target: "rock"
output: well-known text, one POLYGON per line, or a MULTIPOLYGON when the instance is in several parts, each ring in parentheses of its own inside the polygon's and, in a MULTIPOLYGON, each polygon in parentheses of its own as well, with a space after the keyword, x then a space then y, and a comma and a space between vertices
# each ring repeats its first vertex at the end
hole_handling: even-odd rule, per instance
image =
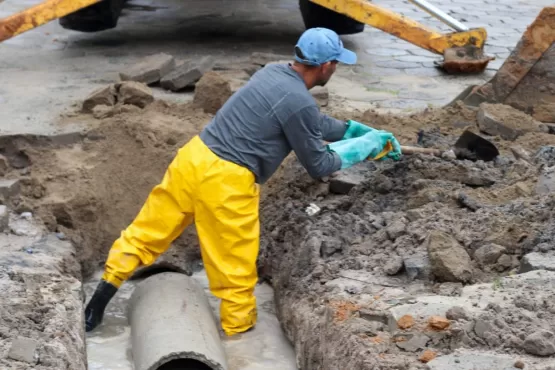
POLYGON ((207 113, 215 114, 225 103, 232 94, 230 82, 221 75, 220 72, 212 71, 208 71, 197 83, 195 89, 194 99, 193 101, 195 105, 200 107, 207 113))
POLYGON ((555 271, 555 252, 542 253, 534 252, 526 255, 522 258, 519 273, 523 273, 535 270, 544 270, 555 271))
POLYGON ((409 279, 412 280, 416 279, 423 280, 429 280, 431 276, 432 272, 431 265, 428 257, 424 256, 414 256, 408 257, 403 259, 405 270, 409 279))
POLYGON ((120 108, 121 113, 136 113, 142 111, 140 110, 142 109, 137 106, 129 104, 124 104, 126 105, 122 105, 120 108))
POLYGON ((388 261, 384 267, 384 272, 388 275, 395 275, 401 271, 403 267, 403 260, 401 257, 395 256, 388 261))
POLYGON ((398 320, 397 321, 397 326, 401 329, 407 329, 411 328, 414 324, 414 318, 410 315, 404 315, 398 320))
POLYGON ((94 107, 100 105, 111 106, 115 105, 117 92, 114 84, 112 84, 107 86, 99 88, 91 93, 84 101, 82 107, 82 111, 86 113, 91 113, 94 107))
POLYGON ((27 338, 19 337, 13 341, 11 347, 8 353, 8 358, 19 361, 34 364, 36 364, 38 359, 36 355, 37 345, 37 341, 27 338))
POLYGON ((450 321, 447 319, 443 317, 439 316, 431 316, 428 321, 428 326, 432 329, 437 331, 441 331, 447 329, 450 325, 450 321))
POLYGON ((6 157, 0 154, 0 176, 4 176, 8 170, 9 168, 9 162, 6 157))
POLYGON ((555 192, 555 166, 553 167, 548 167, 543 169, 538 178, 535 189, 536 193, 540 195, 547 194, 555 192))
POLYGON ((368 321, 361 318, 354 318, 350 320, 350 324, 352 329, 351 329, 354 334, 364 334, 368 336, 376 336, 385 329, 385 325, 379 322, 373 321, 368 321))
POLYGON ((419 360, 420 362, 427 363, 437 357, 437 353, 431 350, 426 350, 420 355, 419 360))
POLYGON ((526 114, 508 105, 482 103, 477 115, 478 124, 481 131, 493 136, 499 136, 505 140, 513 141, 525 133, 530 132, 547 132, 548 130, 545 125, 526 114))
POLYGON ((9 198, 18 194, 19 194, 20 190, 20 181, 17 179, 0 179, 0 197, 5 201, 9 199, 9 198))
POLYGON ((520 369, 524 369, 525 365, 523 361, 519 360, 517 360, 514 365, 515 368, 520 369))
POLYGON ((513 261, 510 255, 504 254, 500 256, 497 262, 497 268, 499 271, 503 271, 513 266, 513 261))
POLYGON ((483 338, 485 338, 486 334, 492 330, 493 329, 493 325, 489 322, 481 319, 477 319, 474 325, 474 331, 478 337, 483 338))
POLYGON ((0 233, 4 232, 8 230, 9 220, 9 212, 8 208, 4 205, 0 205, 0 233))
POLYGON ((359 316, 363 319, 369 321, 375 321, 386 325, 390 322, 389 321, 388 315, 384 312, 380 311, 374 311, 367 309, 361 309, 359 312, 359 316))
POLYGON ((291 56, 259 52, 255 52, 251 54, 250 59, 251 63, 262 66, 264 66, 272 62, 289 60, 293 60, 291 56))
POLYGON ((477 263, 482 267, 493 265, 497 262, 498 258, 507 250, 503 247, 495 244, 487 244, 477 249, 474 254, 474 258, 477 263))
POLYGON ((469 282, 472 278, 471 260, 465 249, 450 235, 444 232, 437 230, 432 230, 427 238, 426 245, 431 265, 432 272, 438 280, 456 282, 469 282))
POLYGON ((171 72, 166 75, 161 79, 160 84, 163 88, 173 91, 178 91, 187 87, 195 86, 193 85, 199 81, 202 76, 213 67, 214 61, 212 57, 207 56, 202 58, 198 61, 188 61, 172 70, 171 72))
POLYGON ((256 64, 250 63, 215 63, 211 70, 218 71, 237 70, 241 70, 245 72, 250 76, 254 75, 257 71, 261 69, 261 66, 256 64))
POLYGON ((97 119, 102 119, 110 117, 112 117, 115 113, 114 107, 105 105, 98 105, 93 108, 92 112, 93 116, 97 119))
POLYGON ((552 332, 545 330, 540 330, 530 335, 525 338, 523 346, 525 351, 533 355, 542 356, 549 356, 555 354, 555 336, 552 332))
POLYGON ((510 147, 510 149, 512 153, 516 160, 523 160, 529 163, 531 163, 532 162, 530 153, 520 146, 519 145, 515 145, 510 147))
POLYGON ((403 221, 399 220, 396 220, 390 225, 386 228, 386 232, 390 240, 394 241, 399 237, 405 234, 406 232, 406 225, 403 221))
POLYGON ((364 177, 360 172, 348 171, 342 171, 330 179, 329 190, 331 193, 344 195, 349 193, 352 188, 360 184, 364 181, 364 177))
POLYGON ((166 75, 175 68, 175 60, 173 56, 163 53, 150 55, 138 63, 130 67, 124 72, 120 72, 120 79, 123 81, 136 81, 149 85, 160 81, 162 77, 166 75))
POLYGON ((119 84, 118 95, 118 101, 124 104, 128 104, 143 108, 154 101, 152 90, 144 83, 132 81, 122 82, 124 83, 119 84))
POLYGON ((458 306, 455 306, 451 308, 446 312, 446 318, 453 321, 465 320, 469 320, 469 316, 466 310, 462 307, 458 306))
POLYGON ((403 335, 395 339, 401 338, 403 337, 408 339, 396 342, 396 346, 408 352, 416 352, 421 349, 425 348, 427 344, 430 340, 430 337, 420 333, 413 334, 403 335))
POLYGON ((329 101, 329 92, 326 86, 317 86, 310 89, 310 92, 318 105, 321 107, 325 107, 328 105, 329 101))

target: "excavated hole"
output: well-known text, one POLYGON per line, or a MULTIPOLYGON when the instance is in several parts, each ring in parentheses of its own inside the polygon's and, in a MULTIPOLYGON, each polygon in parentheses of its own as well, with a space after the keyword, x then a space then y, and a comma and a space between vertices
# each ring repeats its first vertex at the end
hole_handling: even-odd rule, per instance
MULTIPOLYGON (((261 278, 271 280, 276 290, 276 313, 289 338, 294 342, 303 369, 314 369, 326 362, 328 368, 363 369, 418 369, 425 365, 416 361, 422 347, 412 352, 398 347, 399 329, 389 324, 389 308, 411 303, 423 295, 457 297, 463 285, 484 284, 484 290, 503 288, 502 277, 517 272, 522 256, 552 242, 553 199, 539 201, 525 191, 533 189, 537 176, 535 165, 508 159, 493 163, 450 161, 414 156, 397 163, 379 163, 362 174, 364 180, 347 195, 330 194, 328 185, 310 179, 298 164, 286 164, 267 187, 261 203, 261 278), (469 256, 473 278, 451 288, 446 280, 430 277, 409 279, 406 259, 426 255, 425 236, 432 230, 441 230, 449 234, 469 256), (503 260, 481 265, 475 254, 485 244, 503 246, 503 260), (320 213, 310 217, 305 211, 312 202, 320 207, 320 213), (403 260, 398 270, 387 274, 386 269, 396 259, 403 260)), ((198 122, 207 122, 207 117, 189 112, 168 114, 166 105, 133 116, 115 118, 71 141, 58 142, 42 138, 22 137, 0 143, 0 152, 17 159, 6 177, 22 179, 21 195, 12 197, 7 204, 15 210, 29 209, 44 222, 48 230, 73 243, 82 272, 82 281, 90 283, 101 268, 111 244, 134 218, 150 191, 160 180, 177 150, 199 130, 198 122)), ((471 327, 466 338, 461 336, 466 330, 432 333, 426 346, 437 352, 448 352, 460 347, 524 353, 522 340, 538 327, 552 328, 553 306, 541 300, 541 293, 531 289, 508 298, 534 314, 544 311, 543 318, 526 320, 530 313, 493 304, 466 322, 452 322, 451 328, 461 329, 479 319, 491 325, 491 336, 481 337, 471 327)), ((198 241, 192 225, 173 244, 156 266, 138 271, 133 280, 166 271, 195 271, 200 259, 198 241)), ((126 332, 123 307, 117 307, 106 327, 120 335, 126 332)), ((418 330, 424 330, 427 318, 414 313, 418 330)), ((453 134, 441 138, 455 140, 453 134)))
POLYGON ((158 367, 157 370, 212 370, 212 368, 203 363, 196 360, 188 359, 181 359, 177 360, 173 360, 169 362, 158 367))

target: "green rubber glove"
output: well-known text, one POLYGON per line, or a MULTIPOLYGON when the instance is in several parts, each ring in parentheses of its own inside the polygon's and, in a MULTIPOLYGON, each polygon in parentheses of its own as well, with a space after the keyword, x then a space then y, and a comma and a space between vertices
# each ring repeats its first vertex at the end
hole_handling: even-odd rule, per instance
POLYGON ((395 151, 394 143, 395 139, 392 133, 376 130, 372 130, 359 137, 344 140, 328 144, 328 149, 337 153, 342 161, 341 169, 348 168, 368 158, 373 158, 380 154, 388 142, 392 144, 395 151))
POLYGON ((349 120, 346 122, 347 128, 347 129, 344 135, 341 140, 345 140, 359 137, 367 133, 376 130, 372 128, 359 122, 353 120, 349 120))

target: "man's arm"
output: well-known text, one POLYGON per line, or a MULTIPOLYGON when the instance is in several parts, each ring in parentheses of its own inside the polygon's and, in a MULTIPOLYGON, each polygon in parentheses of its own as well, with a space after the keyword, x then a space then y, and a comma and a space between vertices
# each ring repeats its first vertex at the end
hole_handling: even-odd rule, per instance
POLYGON ((282 126, 287 139, 302 165, 306 169, 310 176, 316 179, 327 176, 337 171, 341 168, 341 160, 337 154, 327 150, 326 146, 323 142, 324 139, 321 127, 320 114, 316 106, 308 106, 295 113, 282 126))
POLYGON ((324 141, 333 142, 341 140, 345 134, 348 126, 347 126, 346 122, 339 120, 322 113, 319 113, 320 115, 321 128, 324 141))

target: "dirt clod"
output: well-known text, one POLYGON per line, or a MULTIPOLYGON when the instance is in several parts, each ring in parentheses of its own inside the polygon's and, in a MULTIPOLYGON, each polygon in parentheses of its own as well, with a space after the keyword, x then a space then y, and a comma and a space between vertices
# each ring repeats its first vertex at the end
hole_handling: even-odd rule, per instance
POLYGON ((525 365, 523 361, 519 360, 517 360, 514 365, 514 367, 520 369, 524 369, 525 367, 525 365))
POLYGON ((214 71, 210 71, 205 74, 202 77, 197 83, 195 88, 194 101, 195 105, 199 106, 207 113, 215 114, 225 103, 232 94, 231 83, 218 72, 214 71))
POLYGON ((447 329, 450 325, 450 321, 446 318, 438 316, 431 316, 428 320, 428 325, 431 329, 439 331, 447 329))
POLYGON ((472 278, 472 270, 470 257, 464 248, 450 235, 441 231, 435 230, 430 232, 426 242, 428 252, 432 267, 433 274, 441 281, 462 282, 469 282, 472 278))
POLYGON ((437 357, 437 353, 431 350, 426 350, 420 355, 419 360, 420 362, 427 363, 437 357))
POLYGON ((397 326, 401 329, 408 329, 415 325, 414 319, 411 315, 403 315, 397 322, 397 326))
POLYGON ((552 332, 545 330, 541 330, 531 334, 525 338, 524 343, 524 348, 528 353, 539 356, 549 356, 555 354, 555 336, 552 332))

